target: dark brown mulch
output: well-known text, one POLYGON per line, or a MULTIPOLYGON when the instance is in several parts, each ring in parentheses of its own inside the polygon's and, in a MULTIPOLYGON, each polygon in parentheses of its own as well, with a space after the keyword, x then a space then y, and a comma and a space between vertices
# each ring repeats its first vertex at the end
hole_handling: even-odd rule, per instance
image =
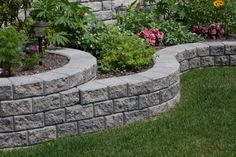
POLYGON ((44 72, 61 67, 66 64, 67 64, 69 60, 68 59, 67 57, 55 54, 47 53, 45 53, 43 57, 42 65, 37 65, 31 69, 23 69, 23 67, 21 67, 14 69, 13 74, 15 76, 29 75, 36 74, 44 72))

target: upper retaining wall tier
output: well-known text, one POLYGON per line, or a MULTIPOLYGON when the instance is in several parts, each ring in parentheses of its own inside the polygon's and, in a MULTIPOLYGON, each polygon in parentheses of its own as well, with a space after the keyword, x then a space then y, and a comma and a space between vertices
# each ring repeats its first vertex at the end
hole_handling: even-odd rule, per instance
MULTIPOLYGON (((57 137, 68 136, 103 130, 103 129, 115 127, 134 122, 141 119, 159 114, 168 110, 178 102, 180 97, 180 74, 190 69, 202 67, 215 66, 236 66, 236 42, 213 42, 211 43, 200 43, 188 44, 170 47, 158 51, 159 57, 155 57, 155 65, 147 71, 128 76, 116 77, 106 79, 89 81, 89 82, 71 89, 41 97, 33 97, 25 99, 21 99, 9 101, 1 101, 0 107, 1 111, 0 126, 0 148, 27 146, 50 140, 57 137)), ((73 66, 65 66, 68 67, 65 72, 71 72, 73 66)), ((51 86, 56 87, 58 81, 54 81, 51 86)), ((73 59, 82 59, 76 57, 73 59)), ((74 79, 76 83, 79 80, 74 79)), ((92 71, 94 75, 94 67, 92 71)))
POLYGON ((71 49, 67 49, 64 48, 52 51, 49 52, 65 56, 69 59, 69 63, 64 66, 60 68, 56 69, 43 73, 27 76, 16 77, 4 78, 0 78, 0 101, 5 100, 13 100, 30 97, 40 96, 44 96, 66 90, 82 84, 87 82, 92 79, 96 77, 96 58, 90 54, 82 51, 71 49))

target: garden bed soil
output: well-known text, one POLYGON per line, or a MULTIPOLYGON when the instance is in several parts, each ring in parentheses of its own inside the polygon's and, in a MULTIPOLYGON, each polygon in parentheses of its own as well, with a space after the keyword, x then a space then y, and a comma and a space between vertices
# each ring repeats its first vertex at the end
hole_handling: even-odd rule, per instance
POLYGON ((15 68, 13 71, 13 75, 16 76, 31 75, 40 73, 44 72, 58 68, 59 68, 63 66, 69 62, 68 58, 64 56, 59 55, 50 53, 44 53, 43 59, 42 61, 42 65, 37 65, 31 69, 24 69, 23 67, 15 68))

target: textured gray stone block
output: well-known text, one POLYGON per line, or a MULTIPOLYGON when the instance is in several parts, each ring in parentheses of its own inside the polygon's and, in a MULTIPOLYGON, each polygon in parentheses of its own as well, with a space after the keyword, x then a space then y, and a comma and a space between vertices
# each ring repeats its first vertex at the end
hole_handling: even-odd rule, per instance
POLYGON ((70 123, 66 123, 57 125, 57 135, 60 137, 62 137, 74 135, 78 134, 78 130, 76 129, 78 129, 77 122, 74 122, 70 123))
POLYGON ((60 93, 61 99, 61 103, 63 104, 60 104, 64 107, 68 106, 72 106, 78 103, 79 103, 80 100, 79 91, 77 88, 73 88, 73 89, 65 91, 60 93))
POLYGON ((127 124, 135 122, 143 119, 148 117, 149 116, 149 112, 148 109, 143 109, 145 110, 140 110, 128 112, 125 112, 125 123, 127 124))
POLYGON ((10 81, 8 80, 10 79, 4 78, 0 78, 0 100, 5 100, 12 99, 13 97, 12 85, 10 81))
POLYGON ((230 65, 235 66, 236 66, 236 55, 230 55, 230 65))
MULTIPOLYGON (((178 53, 177 52, 176 58, 178 62, 181 62, 185 60, 184 56, 185 50, 183 48, 183 51, 178 53)), ((174 51, 174 50, 173 49, 173 51, 174 51)))
POLYGON ((98 118, 96 118, 88 120, 79 121, 78 123, 79 127, 79 133, 84 133, 93 132, 100 131, 104 129, 105 129, 105 125, 104 118, 102 117, 98 118))
POLYGON ((179 102, 180 98, 180 93, 178 93, 174 98, 166 102, 156 106, 150 107, 149 108, 149 112, 150 116, 156 116, 160 115, 160 114, 168 111, 172 108, 179 102))
POLYGON ((39 114, 34 114, 19 116, 15 116, 15 129, 18 130, 32 129, 34 128, 43 127, 44 125, 44 120, 43 113, 37 113, 39 114))
POLYGON ((175 97, 178 93, 180 89, 180 82, 178 82, 172 85, 166 89, 160 91, 160 103, 162 103, 166 102, 171 99, 175 97))
POLYGON ((230 54, 236 55, 236 42, 230 41, 226 42, 223 42, 223 43, 225 46, 225 54, 229 54, 232 55, 230 54))
POLYGON ((45 125, 52 125, 61 123, 65 122, 65 109, 63 108, 61 109, 54 110, 46 112, 45 113, 45 125))
POLYGON ((39 128, 41 129, 30 130, 28 131, 28 135, 29 145, 30 145, 46 141, 53 139, 57 138, 56 137, 56 127, 54 126, 49 126, 51 127, 39 128))
POLYGON ((185 53, 184 51, 183 55, 185 59, 189 59, 193 58, 197 56, 197 51, 196 47, 192 46, 186 46, 188 45, 184 46, 185 48, 185 53))
POLYGON ((196 47, 197 51, 197 55, 201 57, 205 56, 209 56, 210 52, 209 51, 209 45, 202 43, 191 43, 193 44, 189 44, 196 47))
POLYGON ((120 113, 111 115, 105 117, 106 127, 107 128, 111 128, 121 126, 123 125, 123 121, 124 121, 123 117, 123 113, 120 113))
POLYGON ((180 62, 180 72, 183 72, 188 70, 189 68, 189 62, 187 60, 183 60, 185 61, 180 62))
POLYGON ((220 42, 207 42, 206 45, 207 43, 210 47, 210 55, 217 56, 225 55, 224 54, 224 44, 223 44, 220 42))
POLYGON ((46 97, 41 97, 33 98, 33 112, 47 111, 48 110, 55 109, 60 107, 60 95, 58 94, 52 94, 54 95, 44 96, 46 97))
POLYGON ((195 57, 195 58, 189 60, 189 67, 190 69, 197 68, 201 66, 200 58, 199 57, 195 57))
POLYGON ((33 75, 32 76, 40 79, 44 81, 44 94, 46 94, 46 95, 54 93, 68 89, 70 86, 70 80, 68 79, 68 75, 54 73, 48 72, 44 72, 46 73, 42 73, 33 75))
POLYGON ((107 86, 100 84, 94 81, 90 81, 92 82, 89 82, 80 86, 79 87, 81 99, 81 104, 86 104, 99 101, 107 100, 108 98, 108 90, 107 86))
POLYGON ((13 123, 13 117, 8 117, 6 118, 0 118, 0 134, 2 132, 6 132, 13 131, 14 130, 13 123))
POLYGON ((69 121, 80 120, 90 118, 94 117, 93 116, 93 105, 91 104, 87 105, 82 105, 84 106, 78 105, 70 107, 67 107, 66 110, 66 120, 69 121))
POLYGON ((40 79, 34 77, 28 76, 23 76, 21 77, 11 77, 8 79, 12 82, 13 86, 13 97, 16 98, 22 98, 26 97, 35 96, 43 95, 43 81, 40 79))
POLYGON ((150 69, 151 70, 145 71, 147 72, 138 73, 138 75, 141 75, 139 76, 150 78, 148 79, 152 80, 152 84, 153 84, 152 86, 153 90, 151 91, 156 91, 167 87, 169 85, 169 81, 172 80, 172 76, 171 78, 170 76, 168 80, 168 75, 166 74, 156 72, 150 69))
POLYGON ((58 69, 56 69, 49 72, 53 73, 66 75, 68 76, 67 79, 69 83, 68 88, 74 87, 79 85, 85 82, 84 77, 86 77, 82 74, 84 74, 83 72, 85 71, 78 69, 80 68, 69 68, 63 67, 58 69))
POLYGON ((138 99, 138 97, 130 97, 126 98, 116 99, 114 101, 114 111, 115 113, 120 112, 134 110, 139 108, 138 99))
POLYGON ((128 95, 131 96, 142 94, 148 93, 152 91, 154 91, 154 89, 153 82, 149 79, 145 77, 138 75, 131 75, 127 76, 120 77, 120 79, 121 79, 127 82, 128 82, 128 95))
POLYGON ((13 147, 26 146, 27 144, 27 133, 25 130, 24 132, 8 133, 6 133, 0 134, 0 148, 8 148, 13 147))
POLYGON ((112 114, 113 112, 113 102, 112 100, 108 100, 110 101, 106 101, 97 103, 94 104, 94 110, 95 116, 99 116, 112 114))
POLYGON ((205 56, 207 57, 202 57, 201 60, 201 66, 204 67, 210 66, 214 66, 214 57, 212 56, 205 56))
POLYGON ((54 95, 44 96, 46 97, 41 97, 33 98, 33 112, 37 112, 46 111, 53 109, 59 108, 60 106, 60 95, 58 94, 52 94, 54 95))
POLYGON ((113 14, 111 10, 106 11, 94 12, 94 15, 98 18, 102 19, 103 20, 109 20, 113 18, 113 14))
POLYGON ((81 3, 82 6, 85 6, 91 8, 91 11, 98 11, 102 10, 102 3, 100 2, 91 2, 87 3, 81 3))
POLYGON ((156 92, 152 93, 144 95, 140 95, 139 98, 139 108, 146 108, 146 107, 158 105, 160 102, 160 97, 159 92, 156 92))
POLYGON ((7 101, 2 101, 0 105, 1 105, 0 108, 1 111, 0 114, 4 116, 14 115, 18 115, 23 114, 32 113, 32 99, 23 99, 19 100, 7 101))
POLYGON ((215 56, 215 64, 216 66, 225 65, 229 65, 230 64, 229 57, 230 56, 215 56))
POLYGON ((102 10, 111 10, 112 8, 112 1, 102 1, 102 10))
POLYGON ((102 79, 100 80, 96 80, 96 82, 103 84, 107 86, 108 86, 109 99, 110 98, 115 98, 126 97, 128 94, 127 86, 128 86, 127 82, 124 81, 116 77, 111 77, 113 78, 102 79))

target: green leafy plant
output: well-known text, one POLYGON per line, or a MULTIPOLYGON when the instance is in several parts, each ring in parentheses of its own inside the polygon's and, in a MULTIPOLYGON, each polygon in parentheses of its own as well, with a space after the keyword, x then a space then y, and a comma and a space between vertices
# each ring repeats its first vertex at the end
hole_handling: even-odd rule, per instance
POLYGON ((100 49, 99 44, 99 39, 102 33, 107 32, 107 27, 102 20, 98 19, 93 15, 92 14, 88 14, 88 15, 84 17, 83 22, 83 27, 78 31, 76 33, 77 42, 78 48, 84 50, 93 54, 94 55, 96 55, 100 49))
POLYGON ((163 40, 162 39, 162 44, 165 45, 172 45, 188 43, 196 42, 201 40, 202 38, 196 35, 191 32, 184 26, 183 26, 179 23, 173 20, 169 20, 165 21, 162 21, 158 23, 152 24, 161 31, 164 32, 165 36, 163 40))
POLYGON ((140 70, 143 66, 148 65, 151 61, 152 55, 154 54, 155 50, 154 48, 149 45, 146 41, 141 39, 136 35, 134 35, 128 32, 129 33, 120 33, 119 29, 118 27, 110 26, 108 32, 101 35, 100 44, 101 48, 99 60, 99 67, 101 71, 105 72, 119 70, 125 70, 123 69, 129 70, 136 71, 140 70))
POLYGON ((17 32, 15 28, 13 27, 6 27, 0 29, 0 64, 3 65, 4 69, 8 71, 8 75, 10 76, 12 71, 12 67, 15 65, 20 64, 21 61, 20 56, 21 48, 23 43, 25 39, 25 36, 23 32, 17 32))
POLYGON ((36 65, 40 65, 39 64, 42 60, 42 58, 40 54, 38 53, 34 53, 34 54, 26 56, 23 57, 25 57, 23 61, 23 65, 24 69, 28 70, 29 69, 33 69, 36 65))
POLYGON ((71 3, 67 0, 36 0, 33 4, 33 8, 31 12, 31 16, 36 20, 41 20, 49 22, 51 25, 50 29, 48 32, 48 39, 50 44, 57 46, 66 46, 71 47, 78 48, 78 42, 81 32, 83 32, 84 22, 84 15, 85 13, 89 13, 89 8, 87 7, 83 7, 79 4, 73 3, 71 3))
POLYGON ((140 8, 138 2, 137 4, 135 0, 130 6, 128 6, 124 15, 121 15, 117 14, 118 21, 117 25, 119 26, 122 31, 126 31, 128 30, 134 33, 138 33, 140 31, 144 28, 148 28, 150 27, 150 23, 156 20, 152 11, 150 10, 145 10, 144 8, 140 8))

